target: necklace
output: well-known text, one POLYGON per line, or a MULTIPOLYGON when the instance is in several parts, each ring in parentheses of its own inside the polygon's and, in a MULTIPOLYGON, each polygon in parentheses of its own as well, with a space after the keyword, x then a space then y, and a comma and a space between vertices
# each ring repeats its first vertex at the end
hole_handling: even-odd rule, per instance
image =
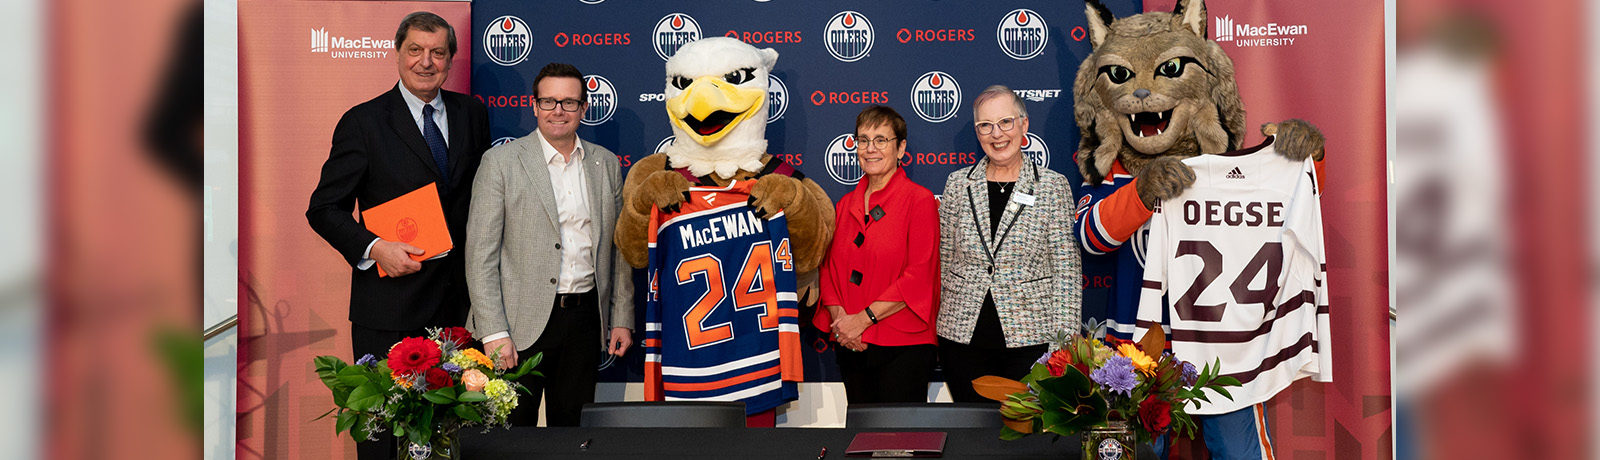
POLYGON ((1000 194, 1004 194, 1009 193, 1010 189, 1015 185, 1015 182, 1000 182, 996 181, 997 187, 1000 194))

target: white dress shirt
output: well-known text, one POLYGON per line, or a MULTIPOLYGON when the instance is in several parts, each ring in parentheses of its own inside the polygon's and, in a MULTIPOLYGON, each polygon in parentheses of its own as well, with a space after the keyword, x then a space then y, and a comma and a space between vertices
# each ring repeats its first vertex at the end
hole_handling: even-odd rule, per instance
MULTIPOLYGON (((423 111, 426 104, 434 107, 433 119, 448 147, 449 131, 449 125, 445 107, 441 95, 436 95, 431 102, 424 102, 397 82, 397 87, 411 114, 413 120, 417 125, 419 134, 425 132, 423 121, 423 111)), ((359 270, 366 270, 375 265, 375 260, 370 258, 370 252, 372 248, 381 238, 375 238, 367 247, 363 254, 363 259, 356 265, 359 270)))

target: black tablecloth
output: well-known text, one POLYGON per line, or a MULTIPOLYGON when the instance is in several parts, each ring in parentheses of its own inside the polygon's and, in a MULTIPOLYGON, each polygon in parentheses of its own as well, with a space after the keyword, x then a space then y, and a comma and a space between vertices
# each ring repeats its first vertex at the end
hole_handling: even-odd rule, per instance
MULTIPOLYGON (((491 459, 767 459, 815 459, 825 446, 828 459, 844 459, 846 448, 857 432, 876 431, 943 431, 948 433, 944 458, 959 459, 1080 459, 1078 437, 1062 437, 1052 443, 1053 435, 1035 435, 1015 441, 1006 441, 998 439, 999 429, 856 429, 810 428, 528 428, 494 429, 487 433, 471 428, 462 430, 463 458, 468 460, 491 459), (579 447, 586 441, 590 441, 587 450, 579 447)), ((1139 458, 1155 458, 1147 446, 1140 445, 1139 458)))

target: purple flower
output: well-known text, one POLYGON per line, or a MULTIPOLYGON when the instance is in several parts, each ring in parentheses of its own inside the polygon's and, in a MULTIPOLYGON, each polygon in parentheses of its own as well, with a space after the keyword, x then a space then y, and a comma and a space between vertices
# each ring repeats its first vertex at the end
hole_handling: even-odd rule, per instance
POLYGON ((1051 356, 1053 352, 1047 349, 1035 363, 1037 365, 1047 365, 1048 361, 1051 356))
POLYGON ((1198 376, 1198 372, 1195 366, 1191 362, 1184 361, 1182 364, 1182 372, 1181 377, 1182 381, 1185 386, 1192 386, 1197 382, 1198 376))
POLYGON ((1126 396, 1131 396, 1131 391, 1137 383, 1137 378, 1134 374, 1134 369, 1130 358, 1118 355, 1109 358, 1104 366, 1093 371, 1090 376, 1092 380, 1114 393, 1120 393, 1126 396))
POLYGON ((363 366, 370 364, 376 360, 375 356, 369 353, 361 357, 355 364, 363 366))
POLYGON ((456 364, 447 362, 441 365, 440 368, 448 372, 455 373, 460 373, 463 369, 456 364))

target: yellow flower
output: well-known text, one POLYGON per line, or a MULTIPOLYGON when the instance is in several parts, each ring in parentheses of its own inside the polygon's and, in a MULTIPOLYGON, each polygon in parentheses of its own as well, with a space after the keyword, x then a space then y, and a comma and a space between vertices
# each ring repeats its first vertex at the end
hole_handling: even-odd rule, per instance
POLYGON ((477 349, 468 348, 461 351, 460 354, 469 358, 477 364, 485 368, 492 369, 494 368, 493 361, 477 349))
POLYGON ((1118 353, 1131 359, 1132 363, 1136 369, 1147 375, 1153 376, 1156 364, 1156 362, 1132 344, 1123 344, 1118 347, 1118 353))

